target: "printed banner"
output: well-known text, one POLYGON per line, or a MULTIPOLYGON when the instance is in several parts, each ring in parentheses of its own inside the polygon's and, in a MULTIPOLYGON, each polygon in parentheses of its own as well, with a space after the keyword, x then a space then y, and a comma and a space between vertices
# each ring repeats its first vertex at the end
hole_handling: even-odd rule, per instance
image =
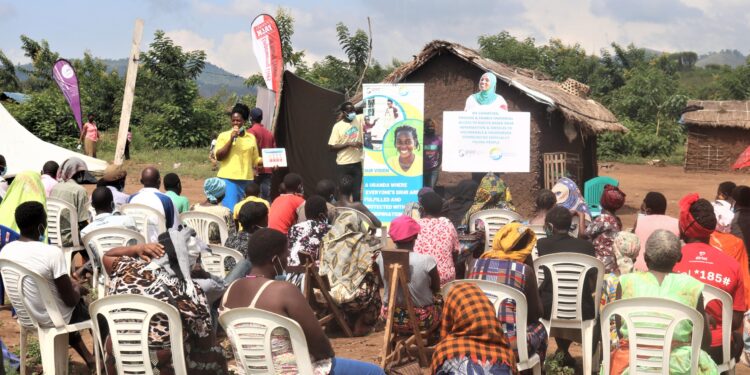
POLYGON ((452 172, 530 172, 530 114, 526 112, 443 112, 443 159, 442 170, 452 172))
POLYGON ((80 101, 78 81, 75 71, 71 63, 64 59, 58 59, 53 66, 53 77, 58 86, 66 99, 73 114, 80 132, 82 129, 82 115, 80 101))
POLYGON ((418 190, 423 187, 423 146, 424 96, 424 84, 363 84, 365 106, 364 113, 364 159, 363 182, 364 189, 363 202, 383 223, 388 223, 403 212, 405 205, 410 202, 416 202, 418 190))
MULTIPOLYGON (((275 92, 278 100, 278 96, 280 92, 282 75, 284 68, 284 64, 282 56, 280 35, 275 21, 272 16, 265 14, 261 14, 254 19, 251 26, 254 53, 259 65, 266 84, 267 88, 275 92)), ((269 113, 269 117, 273 116, 269 113)))

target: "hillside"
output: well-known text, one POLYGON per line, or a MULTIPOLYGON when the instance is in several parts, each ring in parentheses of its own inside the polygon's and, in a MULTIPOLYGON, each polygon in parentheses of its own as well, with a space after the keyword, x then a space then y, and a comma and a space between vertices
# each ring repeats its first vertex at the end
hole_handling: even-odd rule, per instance
POLYGON ((747 57, 737 50, 722 50, 718 52, 711 52, 705 55, 700 55, 696 65, 700 67, 704 67, 708 65, 725 65, 733 67, 744 65, 746 62, 747 57))
MULTIPOLYGON (((208 62, 206 62, 205 68, 196 80, 198 84, 200 94, 205 97, 211 96, 215 94, 224 87, 228 92, 239 94, 237 95, 255 94, 257 90, 254 87, 250 88, 244 85, 244 78, 226 71, 219 67, 208 62)), ((107 65, 110 70, 115 70, 124 78, 127 68, 127 58, 121 59, 103 59, 102 61, 107 65)), ((17 74, 22 81, 26 79, 26 75, 20 69, 16 69, 17 74)), ((31 64, 27 64, 19 66, 23 69, 32 69, 31 64)))

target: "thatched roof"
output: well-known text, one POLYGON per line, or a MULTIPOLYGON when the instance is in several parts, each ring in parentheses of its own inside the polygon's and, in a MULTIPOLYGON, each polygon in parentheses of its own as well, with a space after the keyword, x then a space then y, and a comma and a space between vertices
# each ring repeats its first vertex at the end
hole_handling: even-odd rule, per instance
MULTIPOLYGON (((493 72, 498 79, 518 89, 533 99, 554 109, 559 110, 568 121, 578 124, 584 133, 597 134, 609 131, 618 132, 624 132, 628 131, 607 108, 596 101, 571 94, 561 88, 560 84, 550 79, 543 74, 532 70, 512 67, 483 57, 476 51, 455 43, 437 40, 426 45, 424 49, 412 61, 401 66, 395 70, 382 81, 386 83, 396 83, 401 81, 423 65, 433 57, 443 53, 450 53, 483 70, 493 72)), ((361 100, 361 92, 352 99, 353 103, 361 100)))
POLYGON ((690 100, 682 116, 682 122, 689 125, 712 127, 724 127, 750 129, 750 101, 706 101, 690 100))

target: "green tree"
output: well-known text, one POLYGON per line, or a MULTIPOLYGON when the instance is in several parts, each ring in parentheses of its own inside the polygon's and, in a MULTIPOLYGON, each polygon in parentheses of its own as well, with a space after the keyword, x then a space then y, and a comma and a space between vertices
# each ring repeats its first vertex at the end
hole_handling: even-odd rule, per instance
POLYGON ((32 63, 32 69, 21 69, 29 76, 25 84, 31 91, 42 90, 55 85, 52 77, 52 69, 54 64, 59 58, 59 54, 50 50, 48 42, 43 39, 39 42, 30 38, 25 35, 21 35, 20 38, 22 43, 21 47, 25 55, 31 59, 32 63))
POLYGON ((480 36, 478 40, 482 56, 500 62, 517 67, 532 69, 537 69, 541 60, 540 52, 535 45, 535 40, 532 38, 527 38, 523 40, 518 40, 507 31, 503 31, 495 35, 486 35, 480 36))
POLYGON ((92 56, 89 52, 85 52, 83 59, 78 59, 71 61, 76 71, 79 83, 80 96, 84 119, 87 113, 95 114, 98 127, 102 130, 106 130, 119 124, 120 111, 122 103, 122 93, 124 89, 124 80, 116 71, 108 72, 106 64, 101 60, 92 56))
POLYGON ((15 67, 10 59, 0 50, 0 91, 17 91, 20 87, 20 83, 16 74, 15 67))
POLYGON ((734 70, 728 72, 719 79, 719 85, 721 88, 721 94, 725 99, 738 100, 747 100, 750 96, 750 65, 746 65, 735 68, 734 70))

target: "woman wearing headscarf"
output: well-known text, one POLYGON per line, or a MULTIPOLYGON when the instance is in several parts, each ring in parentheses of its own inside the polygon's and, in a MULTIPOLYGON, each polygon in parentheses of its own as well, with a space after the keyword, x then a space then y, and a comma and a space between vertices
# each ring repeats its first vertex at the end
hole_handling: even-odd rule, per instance
POLYGON ((591 213, 580 190, 574 181, 566 177, 564 177, 559 179, 557 183, 553 186, 552 191, 555 195, 557 204, 569 210, 575 215, 574 219, 578 222, 573 224, 576 226, 570 230, 578 232, 576 233, 583 234, 587 224, 591 221, 591 213))
MULTIPOLYGON (((79 184, 87 179, 88 170, 85 162, 77 157, 71 157, 63 162, 58 170, 57 179, 60 182, 53 187, 50 192, 49 197, 67 202, 76 208, 78 227, 79 231, 87 225, 90 218, 90 214, 88 210, 90 206, 89 194, 84 187, 79 184)), ((63 246, 72 246, 71 224, 67 215, 62 215, 60 220, 61 236, 61 241, 63 246)))
MULTIPOLYGON (((527 320, 517 324, 525 324, 527 328, 527 339, 529 355, 538 354, 543 364, 546 355, 548 339, 548 335, 544 327, 539 320, 542 310, 542 304, 539 295, 537 282, 532 263, 531 254, 536 244, 536 236, 532 229, 518 222, 514 222, 506 225, 498 231, 493 241, 492 249, 481 256, 475 264, 469 278, 492 281, 507 285, 525 294, 527 302, 527 320)), ((516 303, 511 300, 506 300, 501 305, 498 317, 509 339, 510 344, 517 356, 516 317, 516 303)))
MULTIPOLYGON (((195 231, 183 228, 179 230, 171 229, 159 235, 159 243, 116 248, 106 253, 103 258, 103 266, 110 276, 109 294, 137 294, 149 296, 172 305, 177 308, 182 319, 183 331, 179 333, 171 332, 167 321, 163 315, 157 315, 152 320, 149 332, 149 343, 152 365, 163 375, 174 375, 169 340, 169 334, 182 334, 185 338, 185 352, 189 374, 227 374, 227 365, 221 348, 216 342, 209 309, 210 303, 204 290, 195 279, 200 276, 194 269, 205 249, 194 236, 195 231)), ((104 357, 108 373, 115 373, 115 361, 111 354, 104 357)), ((111 353, 111 343, 107 342, 107 352, 111 353)))
POLYGON ((469 96, 466 100, 464 111, 493 111, 508 112, 508 105, 504 98, 496 93, 497 78, 494 73, 486 72, 481 77, 478 84, 479 91, 469 96))
POLYGON ((622 231, 622 224, 620 218, 616 215, 616 211, 624 205, 626 195, 615 186, 607 184, 604 188, 600 201, 602 209, 600 216, 596 217, 586 229, 585 234, 587 238, 591 239, 596 251, 596 257, 604 263, 606 273, 613 273, 617 268, 617 263, 613 247, 614 240, 618 232, 622 231))
POLYGON ((432 358, 431 373, 439 375, 454 375, 465 374, 488 375, 517 374, 515 355, 499 321, 493 306, 482 290, 473 283, 459 283, 451 289, 445 298, 439 343, 436 346, 432 358))
POLYGON ((20 234, 20 232, 15 220, 15 211, 18 206, 24 202, 33 201, 39 202, 46 207, 46 199, 44 187, 39 172, 25 171, 16 175, 13 181, 10 185, 4 198, 0 204, 0 225, 7 227, 20 234))
POLYGON ((471 215, 480 211, 490 209, 505 209, 515 211, 512 201, 511 192, 503 180, 498 176, 492 173, 487 173, 482 179, 476 192, 473 204, 465 214, 462 224, 468 226, 471 215))
MULTIPOLYGON (((603 280, 600 308, 602 308, 607 304, 616 300, 619 281, 619 276, 631 273, 634 269, 634 264, 640 253, 640 241, 638 236, 631 232, 621 231, 614 237, 613 248, 617 265, 615 271, 604 275, 603 280)), ((618 339, 615 325, 613 319, 610 326, 610 337, 612 347, 616 347, 618 339)))
POLYGON ((365 335, 375 325, 381 305, 381 299, 373 268, 376 251, 379 240, 369 237, 368 230, 354 212, 344 212, 338 216, 330 230, 325 234, 321 248, 319 272, 321 276, 327 276, 331 288, 330 293, 333 299, 345 313, 354 335, 365 335))
MULTIPOLYGON (((191 210, 193 211, 209 213, 224 219, 231 231, 235 228, 231 212, 227 207, 220 204, 225 196, 226 186, 224 179, 213 177, 205 180, 204 185, 204 193, 206 197, 206 201, 194 205, 191 210)), ((221 244, 219 229, 214 223, 209 228, 209 243, 214 244, 221 244)))

